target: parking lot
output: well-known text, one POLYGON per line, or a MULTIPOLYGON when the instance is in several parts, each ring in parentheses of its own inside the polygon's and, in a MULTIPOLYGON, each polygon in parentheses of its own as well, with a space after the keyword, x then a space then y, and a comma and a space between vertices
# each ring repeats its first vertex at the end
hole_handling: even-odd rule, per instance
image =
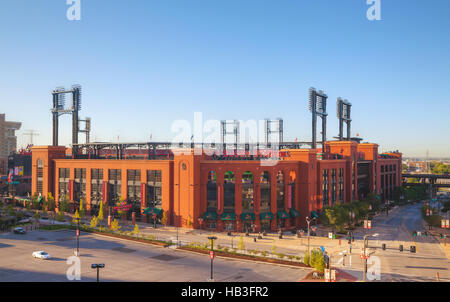
MULTIPOLYGON (((201 255, 172 249, 85 233, 81 233, 80 240, 81 281, 96 281, 96 271, 90 267, 92 263, 104 263, 105 267, 100 271, 100 281, 147 281, 151 282, 164 281, 173 281, 177 282, 194 281, 203 282, 210 278, 210 262, 209 255, 201 255)), ((70 265, 66 263, 68 257, 73 256, 76 248, 76 237, 74 231, 36 231, 28 232, 24 235, 9 233, 0 234, 0 281, 9 282, 33 281, 37 282, 68 281, 66 273, 70 265), (43 260, 32 258, 32 252, 44 250, 53 257, 49 260, 43 260)), ((258 282, 273 281, 298 281, 311 270, 307 269, 276 265, 216 258, 214 262, 214 281, 254 281, 258 282)))

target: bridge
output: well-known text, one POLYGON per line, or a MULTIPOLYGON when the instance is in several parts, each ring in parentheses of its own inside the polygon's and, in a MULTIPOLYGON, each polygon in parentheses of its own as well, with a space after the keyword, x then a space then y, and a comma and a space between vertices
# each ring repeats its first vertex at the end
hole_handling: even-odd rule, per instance
POLYGON ((403 186, 427 186, 430 193, 430 188, 432 193, 432 197, 435 197, 438 188, 450 188, 450 175, 448 174, 441 175, 437 174, 422 174, 406 173, 402 173, 403 182, 403 186), (420 182, 416 183, 408 183, 407 180, 409 179, 416 179, 420 182))

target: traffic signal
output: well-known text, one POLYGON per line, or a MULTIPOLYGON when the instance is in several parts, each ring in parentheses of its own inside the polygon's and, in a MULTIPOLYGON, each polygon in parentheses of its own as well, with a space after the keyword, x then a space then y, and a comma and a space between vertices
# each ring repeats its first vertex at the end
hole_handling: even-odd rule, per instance
POLYGON ((416 237, 417 237, 417 231, 413 231, 413 236, 416 237))
POLYGON ((441 234, 439 234, 440 239, 443 239, 443 235, 441 234))
POLYGON ((427 232, 425 230, 424 234, 424 237, 427 237, 427 232))

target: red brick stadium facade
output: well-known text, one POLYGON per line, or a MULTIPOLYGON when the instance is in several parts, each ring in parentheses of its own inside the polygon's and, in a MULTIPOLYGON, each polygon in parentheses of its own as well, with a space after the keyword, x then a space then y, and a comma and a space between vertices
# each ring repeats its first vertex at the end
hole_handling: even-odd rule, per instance
POLYGON ((95 213, 102 202, 107 212, 121 197, 133 206, 131 211, 144 220, 155 214, 167 217, 169 225, 218 230, 230 230, 241 231, 253 226, 256 231, 282 228, 305 227, 305 217, 318 214, 324 206, 360 200, 370 193, 374 193, 385 199, 391 198, 394 188, 401 185, 401 153, 378 154, 378 144, 360 143, 353 141, 330 141, 325 143, 324 153, 321 149, 298 149, 280 150, 281 158, 273 165, 266 165, 260 160, 232 157, 225 159, 208 156, 201 151, 199 156, 193 149, 174 150, 172 156, 154 158, 132 159, 126 157, 122 159, 74 159, 67 156, 68 150, 64 147, 40 146, 32 148, 32 192, 46 196, 50 191, 58 202, 64 197, 76 206, 81 198, 86 201, 87 210, 95 213))

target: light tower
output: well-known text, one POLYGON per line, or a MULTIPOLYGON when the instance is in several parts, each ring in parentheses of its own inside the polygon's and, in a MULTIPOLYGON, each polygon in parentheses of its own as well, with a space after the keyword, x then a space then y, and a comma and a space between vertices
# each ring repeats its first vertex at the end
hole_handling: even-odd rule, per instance
POLYGON ((317 145, 316 136, 316 130, 317 116, 322 117, 322 148, 324 152, 324 146, 326 139, 326 117, 327 119, 326 104, 328 96, 321 90, 317 91, 316 92, 315 88, 310 88, 309 93, 309 109, 312 114, 312 149, 316 149, 317 145))

